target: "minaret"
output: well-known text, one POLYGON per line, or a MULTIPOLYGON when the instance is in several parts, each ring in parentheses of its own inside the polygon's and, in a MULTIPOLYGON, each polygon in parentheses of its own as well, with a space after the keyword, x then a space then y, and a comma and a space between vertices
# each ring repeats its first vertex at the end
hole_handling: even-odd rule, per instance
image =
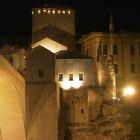
POLYGON ((114 26, 112 12, 110 16, 109 28, 109 32, 114 32, 114 26))

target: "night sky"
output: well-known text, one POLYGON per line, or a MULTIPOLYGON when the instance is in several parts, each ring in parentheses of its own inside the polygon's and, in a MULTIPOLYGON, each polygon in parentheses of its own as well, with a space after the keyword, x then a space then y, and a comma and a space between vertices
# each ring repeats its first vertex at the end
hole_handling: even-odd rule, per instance
POLYGON ((42 0, 22 1, 18 0, 13 1, 9 0, 10 1, 4 1, 1 3, 0 14, 1 19, 0 22, 0 37, 9 36, 25 36, 29 37, 31 34, 31 11, 32 7, 39 6, 46 4, 64 6, 71 7, 76 9, 76 31, 78 38, 80 38, 82 34, 86 34, 92 31, 108 31, 108 27, 110 11, 112 11, 113 16, 114 20, 114 24, 116 31, 123 29, 134 32, 140 32, 140 8, 139 10, 140 5, 137 3, 131 2, 117 1, 118 2, 113 1, 109 3, 102 1, 98 0, 98 1, 93 0, 89 1, 75 0, 67 1, 69 0, 46 0, 48 1, 42 0))

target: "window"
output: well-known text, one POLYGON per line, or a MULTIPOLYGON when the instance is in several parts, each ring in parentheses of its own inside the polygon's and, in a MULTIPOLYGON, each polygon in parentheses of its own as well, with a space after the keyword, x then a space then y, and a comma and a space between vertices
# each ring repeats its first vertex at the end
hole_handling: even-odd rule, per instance
POLYGON ((40 78, 44 77, 44 70, 43 69, 39 69, 38 74, 40 78))
POLYGON ((69 74, 69 81, 73 81, 73 74, 69 74))
POLYGON ((63 74, 61 73, 58 74, 58 79, 59 81, 63 81, 63 74))
POLYGON ((118 50, 117 45, 113 45, 113 55, 117 55, 118 54, 118 50))
POLYGON ((114 70, 117 75, 118 73, 118 65, 116 64, 114 64, 114 70))
POLYGON ((82 81, 83 81, 84 77, 84 74, 83 73, 79 73, 79 80, 82 81))
POLYGON ((131 73, 135 73, 135 64, 131 64, 131 73))
POLYGON ((134 45, 130 45, 130 55, 134 55, 135 53, 134 45))
POLYGON ((81 109, 81 114, 84 114, 84 109, 81 109))
POLYGON ((41 14, 41 10, 38 10, 38 14, 41 14))
POLYGON ((108 54, 108 50, 107 45, 103 45, 103 54, 106 55, 108 54))

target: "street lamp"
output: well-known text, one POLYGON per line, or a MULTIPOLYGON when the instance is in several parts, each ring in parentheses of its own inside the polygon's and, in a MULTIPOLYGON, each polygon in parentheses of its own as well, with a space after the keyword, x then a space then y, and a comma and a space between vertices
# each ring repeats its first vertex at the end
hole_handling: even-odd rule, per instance
POLYGON ((135 89, 132 87, 126 87, 125 89, 124 87, 123 94, 125 96, 130 96, 134 94, 135 93, 135 89))

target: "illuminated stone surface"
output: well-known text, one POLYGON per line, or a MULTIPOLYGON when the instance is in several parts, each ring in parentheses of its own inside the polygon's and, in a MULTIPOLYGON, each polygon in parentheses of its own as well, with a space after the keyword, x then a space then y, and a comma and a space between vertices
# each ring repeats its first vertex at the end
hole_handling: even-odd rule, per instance
POLYGON ((27 140, 58 140, 58 116, 59 106, 57 98, 56 85, 54 84, 45 84, 41 86, 40 84, 38 85, 37 85, 34 83, 30 83, 27 87, 28 94, 29 94, 27 98, 27 111, 28 121, 27 126, 28 124, 27 136, 27 140))
POLYGON ((25 85, 23 77, 15 70, 13 68, 1 55, 0 57, 0 124, 1 134, 2 140, 25 140, 25 130, 24 126, 25 114, 25 107, 24 103, 25 103, 24 99, 25 91, 25 85))

